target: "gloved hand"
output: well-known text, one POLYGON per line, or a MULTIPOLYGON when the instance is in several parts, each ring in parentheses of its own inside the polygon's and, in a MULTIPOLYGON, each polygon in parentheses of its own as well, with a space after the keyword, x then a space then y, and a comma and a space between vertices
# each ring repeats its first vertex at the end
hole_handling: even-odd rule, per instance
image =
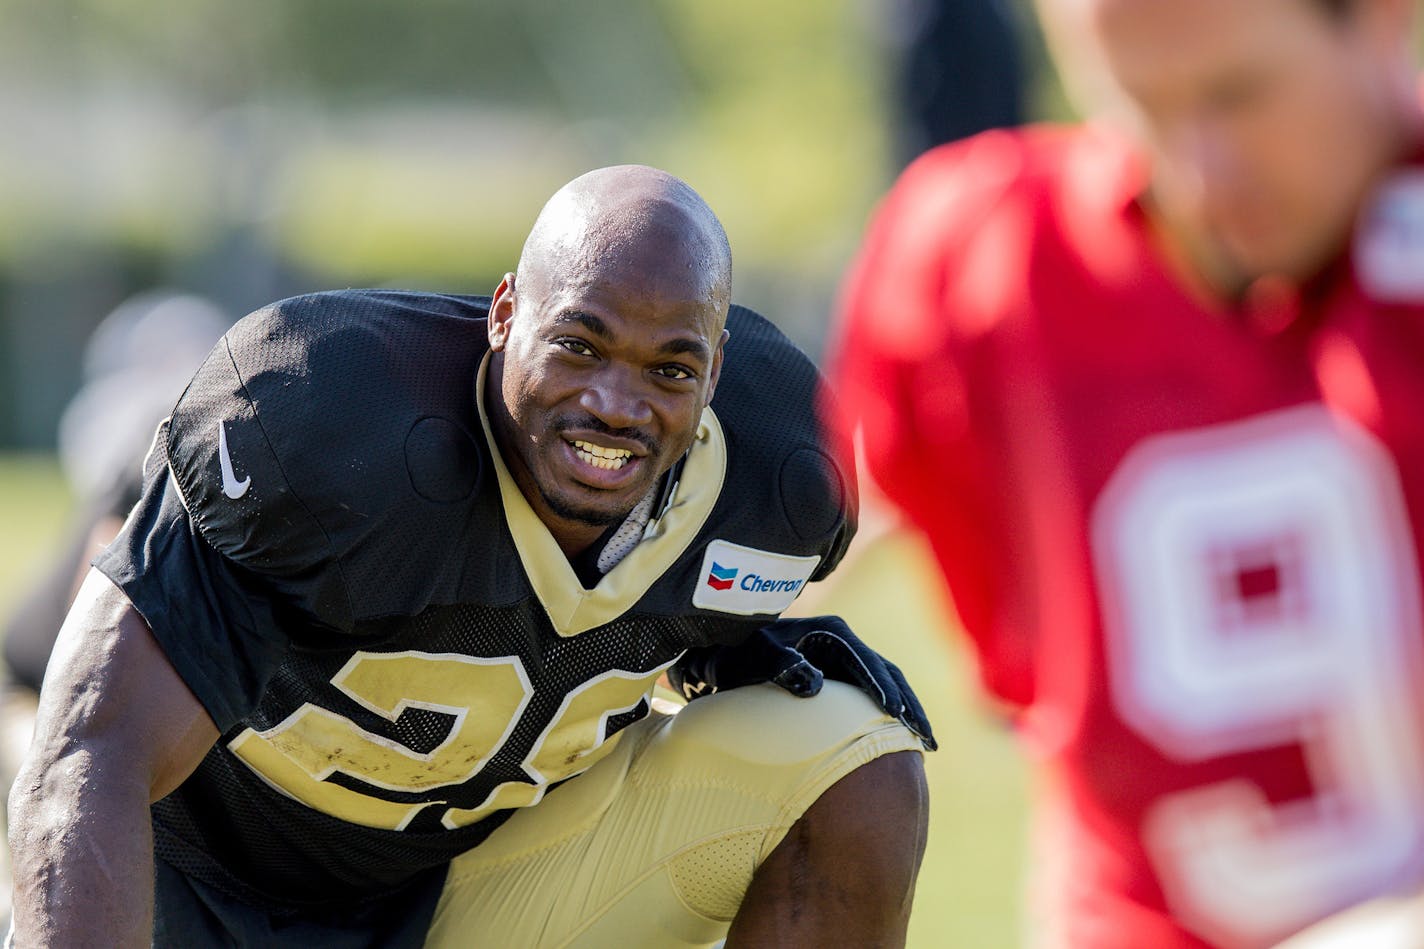
POLYGON ((899 669, 859 640, 844 621, 834 615, 807 618, 781 619, 763 627, 739 645, 701 647, 690 650, 668 671, 669 681, 688 701, 720 690, 770 681, 798 697, 811 697, 820 692, 825 677, 854 685, 919 737, 928 751, 938 748, 927 715, 899 669))

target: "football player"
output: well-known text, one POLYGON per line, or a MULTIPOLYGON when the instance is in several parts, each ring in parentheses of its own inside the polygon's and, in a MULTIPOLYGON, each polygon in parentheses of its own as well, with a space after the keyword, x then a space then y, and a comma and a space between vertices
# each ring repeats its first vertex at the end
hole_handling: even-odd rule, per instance
POLYGON ((1419 569, 1424 507, 1424 166, 1409 0, 1043 0, 1064 68, 1095 122, 994 133, 931 153, 906 171, 878 212, 845 288, 834 381, 883 490, 928 536, 990 693, 1011 710, 1038 769, 1038 933, 1042 945, 1110 949, 1267 946, 1361 902, 1417 890, 1424 878, 1424 668, 1419 569))
POLYGON ((558 191, 539 216, 517 265, 489 299, 373 290, 317 294, 277 303, 238 323, 215 348, 157 434, 143 497, 82 588, 47 672, 34 748, 11 796, 16 945, 485 946, 696 946, 730 936, 747 944, 902 943, 926 822, 920 747, 933 741, 904 679, 833 618, 772 622, 806 584, 833 568, 854 529, 854 482, 834 464, 815 427, 816 369, 766 321, 730 303, 730 251, 718 220, 687 184, 650 168, 627 166, 591 172, 558 191), (653 709, 653 684, 665 671, 695 701, 676 715, 653 709))

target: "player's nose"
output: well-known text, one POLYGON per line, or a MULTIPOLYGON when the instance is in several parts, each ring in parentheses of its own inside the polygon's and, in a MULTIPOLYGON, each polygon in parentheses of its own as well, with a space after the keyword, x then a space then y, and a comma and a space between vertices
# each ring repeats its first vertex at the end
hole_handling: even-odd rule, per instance
POLYGON ((585 386, 580 396, 580 406, 612 429, 635 428, 647 425, 653 418, 652 408, 641 373, 630 368, 608 365, 585 386))

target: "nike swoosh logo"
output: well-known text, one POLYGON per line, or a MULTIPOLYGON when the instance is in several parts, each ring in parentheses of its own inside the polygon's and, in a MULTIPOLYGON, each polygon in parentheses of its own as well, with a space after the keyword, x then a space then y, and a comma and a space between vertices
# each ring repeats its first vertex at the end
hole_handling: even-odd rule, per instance
POLYGON ((225 432, 225 427, 220 420, 219 425, 219 456, 223 485, 223 493, 229 498, 234 500, 239 499, 245 495, 251 483, 251 475, 239 482, 236 477, 229 452, 225 432))

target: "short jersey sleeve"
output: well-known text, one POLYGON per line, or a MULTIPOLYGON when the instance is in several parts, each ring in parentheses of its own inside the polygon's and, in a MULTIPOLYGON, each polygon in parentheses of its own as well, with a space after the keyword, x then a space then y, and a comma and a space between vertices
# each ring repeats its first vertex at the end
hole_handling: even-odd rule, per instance
POLYGON ((284 300, 242 319, 218 342, 177 403, 151 451, 144 497, 120 539, 99 565, 125 588, 182 674, 211 662, 214 676, 231 669, 235 682, 205 693, 199 675, 188 680, 217 718, 251 706, 275 661, 290 645, 326 648, 357 632, 364 619, 416 615, 437 597, 447 603, 462 561, 449 555, 470 533, 469 499, 475 496, 484 465, 473 429, 473 383, 484 340, 483 300, 391 291, 335 291, 284 300))
POLYGON ((813 361, 769 321, 743 306, 732 306, 727 325, 731 334, 713 408, 723 420, 733 451, 724 501, 713 518, 720 535, 752 547, 765 546, 783 553, 820 557, 809 579, 821 580, 836 567, 857 530, 858 496, 854 467, 843 464, 845 456, 817 411, 818 403, 829 400, 824 378, 813 361))
MULTIPOLYGON (((144 618, 168 658, 222 732, 237 724, 254 706, 289 645, 277 603, 268 595, 261 577, 243 569, 214 549, 200 534, 186 508, 173 473, 156 450, 146 468, 144 492, 118 536, 95 561, 95 566, 121 589, 144 618)), ((162 450, 171 435, 167 420, 157 435, 156 449, 162 450)))
POLYGON ((280 340, 268 326, 279 319, 260 312, 239 325, 217 345, 180 399, 168 424, 165 455, 171 477, 198 535, 215 551, 238 566, 266 578, 273 594, 312 623, 343 629, 350 628, 352 610, 336 553, 326 530, 290 482, 298 479, 309 497, 324 497, 332 492, 326 478, 315 478, 310 465, 298 463, 293 441, 318 442, 329 440, 320 413, 305 410, 323 392, 277 400, 276 394, 310 386, 309 357, 303 354, 286 359, 272 344, 280 340), (239 364, 255 364, 260 353, 259 368, 240 373, 239 364))
MULTIPOLYGON (((209 354, 157 434, 145 463, 145 491, 117 539, 95 564, 121 588, 147 622, 172 664, 224 731, 252 709, 295 634, 323 627, 347 629, 351 613, 338 562, 322 529, 289 484, 286 471, 238 365, 269 346, 275 311, 261 311, 236 325, 209 354)), ((298 363, 275 352, 263 364, 266 375, 279 374, 298 363)), ((289 419, 279 430, 308 428, 310 419, 289 419)), ((302 372, 294 368, 286 382, 301 386, 302 372)), ((264 388, 279 388, 282 381, 264 380, 264 388)))

